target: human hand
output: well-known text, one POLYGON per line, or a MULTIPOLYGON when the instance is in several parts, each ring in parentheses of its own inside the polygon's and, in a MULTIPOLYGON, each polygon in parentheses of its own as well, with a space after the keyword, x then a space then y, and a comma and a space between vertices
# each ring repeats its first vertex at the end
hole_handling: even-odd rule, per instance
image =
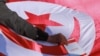
POLYGON ((60 33, 57 34, 49 36, 47 41, 53 43, 57 43, 63 45, 61 44, 66 44, 67 46, 68 42, 64 35, 60 33))

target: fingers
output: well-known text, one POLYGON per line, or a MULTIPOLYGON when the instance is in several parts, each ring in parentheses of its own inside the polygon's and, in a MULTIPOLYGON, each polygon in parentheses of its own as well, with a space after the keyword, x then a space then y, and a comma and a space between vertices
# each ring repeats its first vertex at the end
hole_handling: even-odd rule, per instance
POLYGON ((60 33, 59 34, 53 35, 49 37, 47 41, 53 43, 58 43, 60 45, 67 45, 68 43, 68 42, 65 36, 60 33))
POLYGON ((60 33, 59 32, 59 37, 60 41, 59 41, 61 45, 66 44, 67 46, 68 43, 66 37, 60 33))
POLYGON ((62 46, 63 44, 67 45, 69 43, 66 41, 61 41, 62 46))
POLYGON ((68 43, 67 39, 63 37, 61 37, 60 41, 59 39, 59 44, 62 45, 67 45, 68 43))

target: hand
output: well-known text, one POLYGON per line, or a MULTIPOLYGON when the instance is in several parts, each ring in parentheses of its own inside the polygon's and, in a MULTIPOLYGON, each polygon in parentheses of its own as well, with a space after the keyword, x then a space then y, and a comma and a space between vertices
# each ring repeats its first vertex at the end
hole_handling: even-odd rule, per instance
POLYGON ((67 45, 68 44, 67 40, 63 34, 59 33, 48 37, 48 40, 46 41, 53 43, 57 43, 63 45, 61 44, 66 44, 67 45))

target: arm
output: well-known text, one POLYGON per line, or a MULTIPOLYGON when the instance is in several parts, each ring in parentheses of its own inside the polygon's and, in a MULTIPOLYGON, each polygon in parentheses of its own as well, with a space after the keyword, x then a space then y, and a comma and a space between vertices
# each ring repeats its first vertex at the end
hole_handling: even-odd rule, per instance
POLYGON ((45 32, 40 30, 40 29, 33 27, 33 25, 32 25, 25 20, 18 16, 17 13, 12 11, 6 6, 4 2, 6 2, 4 0, 0 0, 0 24, 4 25, 4 26, 8 27, 17 33, 21 35, 25 36, 34 40, 39 40, 46 41, 48 37, 48 34, 45 32))
POLYGON ((32 26, 34 25, 32 25, 17 15, 17 13, 12 11, 5 5, 5 1, 4 0, 0 0, 0 24, 4 25, 4 26, 8 27, 14 31, 19 34, 27 37, 34 40, 48 41, 49 42, 63 44, 67 44, 67 41, 64 35, 61 34, 61 33, 50 36, 48 35, 49 34, 35 27, 32 26))

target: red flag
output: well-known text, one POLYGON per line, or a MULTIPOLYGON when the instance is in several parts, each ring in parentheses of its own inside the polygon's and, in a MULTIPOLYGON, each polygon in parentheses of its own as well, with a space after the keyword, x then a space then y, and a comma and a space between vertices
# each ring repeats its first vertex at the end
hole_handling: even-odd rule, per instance
MULTIPOLYGON (((100 29, 99 28, 100 28, 99 23, 100 23, 100 20, 99 19, 100 17, 99 14, 100 14, 100 11, 99 10, 100 1, 99 0, 96 0, 96 1, 95 0, 76 0, 75 2, 74 0, 40 0, 40 1, 51 2, 51 3, 56 3, 56 4, 59 4, 75 10, 83 12, 89 15, 89 16, 91 16, 93 19, 95 24, 95 27, 96 29, 95 29, 96 32, 95 33, 96 33, 96 36, 95 36, 95 42, 93 43, 95 45, 93 47, 90 55, 92 56, 93 55, 93 56, 97 56, 100 55, 99 53, 100 51, 99 52, 100 49, 99 46, 100 44, 99 44, 100 38, 99 38, 100 37, 100 31, 99 31, 100 29)), ((78 34, 77 33, 73 34, 77 36, 78 34)), ((11 2, 14 1, 14 0, 9 0, 11 2)), ((15 0, 16 1, 16 0, 15 0)), ((38 1, 39 1, 39 0, 38 1)), ((77 21, 77 20, 76 20, 77 21)), ((77 27, 76 28, 77 28, 77 27)), ((79 28, 78 28, 79 29, 79 28)), ((76 31, 77 32, 77 31, 76 31)))

